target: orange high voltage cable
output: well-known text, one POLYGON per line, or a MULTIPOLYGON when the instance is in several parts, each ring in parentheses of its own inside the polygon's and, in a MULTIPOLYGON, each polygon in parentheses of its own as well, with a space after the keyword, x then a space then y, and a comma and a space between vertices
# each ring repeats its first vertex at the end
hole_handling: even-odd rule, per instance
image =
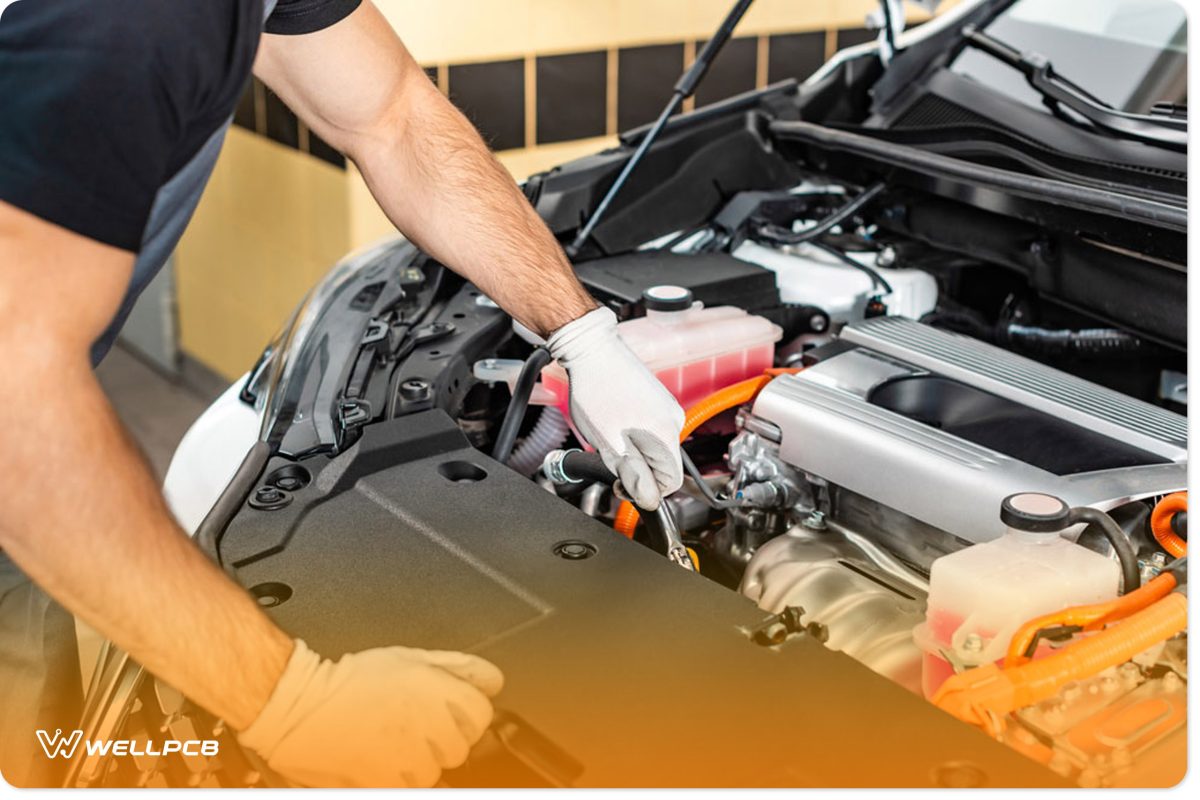
POLYGON ((1187 542, 1172 529, 1172 521, 1176 514, 1187 511, 1187 492, 1178 492, 1166 496, 1155 506, 1150 519, 1151 530, 1155 539, 1166 552, 1177 559, 1186 556, 1187 542))
MULTIPOLYGON (((680 443, 684 441, 701 425, 720 414, 745 403, 752 401, 769 382, 781 374, 796 374, 800 369, 769 369, 762 374, 723 388, 699 401, 687 410, 684 424, 680 436, 680 443)), ((613 528, 628 538, 632 538, 639 520, 639 513, 630 501, 623 501, 618 509, 613 528)))
POLYGON ((1185 630, 1187 623, 1187 600, 1182 593, 1175 592, 1134 613, 1121 623, 1071 645, 1054 655, 1008 669, 1002 669, 991 663, 951 676, 931 699, 934 704, 961 720, 994 731, 996 721, 1015 711, 1054 696, 1068 683, 1093 676, 1110 667, 1122 664, 1151 647, 1185 630))
POLYGON ((1110 601, 1088 605, 1065 608, 1033 619, 1023 625, 1012 637, 1004 662, 1004 669, 1019 666, 1030 661, 1030 649, 1034 644, 1039 631, 1058 626, 1074 626, 1085 632, 1097 630, 1110 623, 1122 619, 1164 597, 1176 587, 1177 581, 1172 573, 1164 572, 1134 591, 1110 601))

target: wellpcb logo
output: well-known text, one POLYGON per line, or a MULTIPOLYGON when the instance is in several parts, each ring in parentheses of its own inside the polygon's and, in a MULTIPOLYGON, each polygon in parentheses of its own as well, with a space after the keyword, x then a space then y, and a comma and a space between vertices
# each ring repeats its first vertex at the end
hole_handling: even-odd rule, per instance
POLYGON ((38 729, 36 734, 48 758, 54 759, 61 756, 67 759, 72 758, 82 736, 82 730, 75 730, 69 737, 64 737, 61 729, 57 729, 52 737, 47 731, 38 729))
POLYGON ((155 742, 123 739, 111 740, 84 740, 82 731, 77 729, 67 736, 58 728, 52 736, 48 731, 39 729, 35 733, 48 758, 58 758, 71 759, 82 740, 88 756, 160 756, 177 753, 187 756, 200 756, 213 757, 219 754, 219 740, 164 740, 156 750, 155 742))

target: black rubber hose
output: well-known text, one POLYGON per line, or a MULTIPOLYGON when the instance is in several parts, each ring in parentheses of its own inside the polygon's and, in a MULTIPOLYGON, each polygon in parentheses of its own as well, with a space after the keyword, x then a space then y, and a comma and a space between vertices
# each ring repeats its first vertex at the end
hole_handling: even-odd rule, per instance
POLYGON ((1142 348, 1141 339, 1127 332, 1114 329, 1098 328, 1078 330, 1062 329, 1049 329, 1012 323, 1002 328, 1001 333, 1002 343, 1041 355, 1078 355, 1095 357, 1129 355, 1137 354, 1142 348))
POLYGON ((1075 507, 1070 510, 1070 522, 1095 524, 1109 541, 1116 553, 1122 569, 1123 593, 1128 593, 1140 587, 1141 583, 1137 554, 1129 537, 1109 514, 1090 507, 1075 507))
POLYGON ((811 242, 813 246, 837 258, 846 264, 866 274, 872 281, 876 288, 881 290, 885 294, 892 294, 893 290, 890 284, 881 274, 871 267, 859 262, 840 250, 820 242, 811 242))
MULTIPOLYGON (((565 453, 561 462, 561 470, 564 476, 573 482, 599 482, 610 486, 616 481, 616 477, 604 464, 598 453, 570 450, 565 453)), ((735 500, 722 500, 715 495, 686 451, 681 450, 682 461, 685 469, 697 484, 707 503, 713 508, 726 509, 745 505, 735 500)))
POLYGON ((612 486, 618 477, 605 466, 599 454, 595 452, 586 452, 578 450, 568 450, 563 456, 561 463, 562 473, 570 480, 576 482, 597 482, 612 486))
POLYGON ((746 504, 735 500, 718 498, 704 478, 686 450, 681 450, 682 462, 685 470, 697 485, 707 504, 714 509, 722 510, 739 507, 746 504))
POLYGON ((510 457, 527 410, 533 389, 542 369, 551 361, 550 352, 544 347, 537 347, 524 362, 513 390, 503 423, 495 441, 492 456, 497 462, 506 463, 510 457))
POLYGON ((757 232, 758 236, 772 243, 794 245, 808 242, 821 236, 863 208, 883 192, 887 186, 882 182, 878 182, 866 188, 856 197, 834 212, 813 225, 799 232, 794 233, 770 224, 760 226, 757 232))

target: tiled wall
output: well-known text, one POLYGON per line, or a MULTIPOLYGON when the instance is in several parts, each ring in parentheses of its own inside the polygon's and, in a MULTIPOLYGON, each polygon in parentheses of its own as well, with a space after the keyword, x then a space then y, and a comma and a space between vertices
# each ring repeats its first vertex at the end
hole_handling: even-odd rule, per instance
MULTIPOLYGON (((688 40, 613 48, 427 66, 424 71, 474 123, 494 150, 502 151, 615 134, 653 120, 668 99, 675 81, 703 46, 706 40, 688 40)), ((727 43, 687 107, 699 107, 788 78, 804 79, 823 63, 833 51, 874 39, 874 34, 862 26, 734 37, 727 43)), ((236 125, 343 168, 346 159, 306 128, 272 91, 254 79, 243 94, 235 120, 236 125)))
MULTIPOLYGON (((617 131, 648 122, 659 112, 675 80, 728 10, 728 0, 375 0, 429 76, 475 123, 516 178, 612 145, 617 131)), ((253 80, 242 97, 224 151, 195 218, 175 255, 180 344, 184 352, 232 380, 246 370, 304 292, 342 255, 392 231, 353 166, 314 134, 262 83, 253 80)), ((837 49, 871 38, 862 25, 877 0, 756 0, 687 109, 785 78, 808 76, 837 49)))

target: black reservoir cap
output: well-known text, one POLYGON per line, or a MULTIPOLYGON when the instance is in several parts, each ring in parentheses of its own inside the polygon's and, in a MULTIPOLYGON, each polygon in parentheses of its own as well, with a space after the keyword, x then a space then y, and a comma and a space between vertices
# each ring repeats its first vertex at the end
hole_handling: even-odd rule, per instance
POLYGON ((685 287, 674 285, 659 285, 647 288, 643 292, 643 300, 647 310, 662 311, 681 311, 689 309, 693 302, 693 293, 685 287))
POLYGON ((1063 500, 1052 495, 1033 492, 1012 494, 1002 501, 1000 517, 1005 524, 1016 530, 1039 533, 1048 533, 1060 531, 1069 526, 1070 508, 1063 500))

